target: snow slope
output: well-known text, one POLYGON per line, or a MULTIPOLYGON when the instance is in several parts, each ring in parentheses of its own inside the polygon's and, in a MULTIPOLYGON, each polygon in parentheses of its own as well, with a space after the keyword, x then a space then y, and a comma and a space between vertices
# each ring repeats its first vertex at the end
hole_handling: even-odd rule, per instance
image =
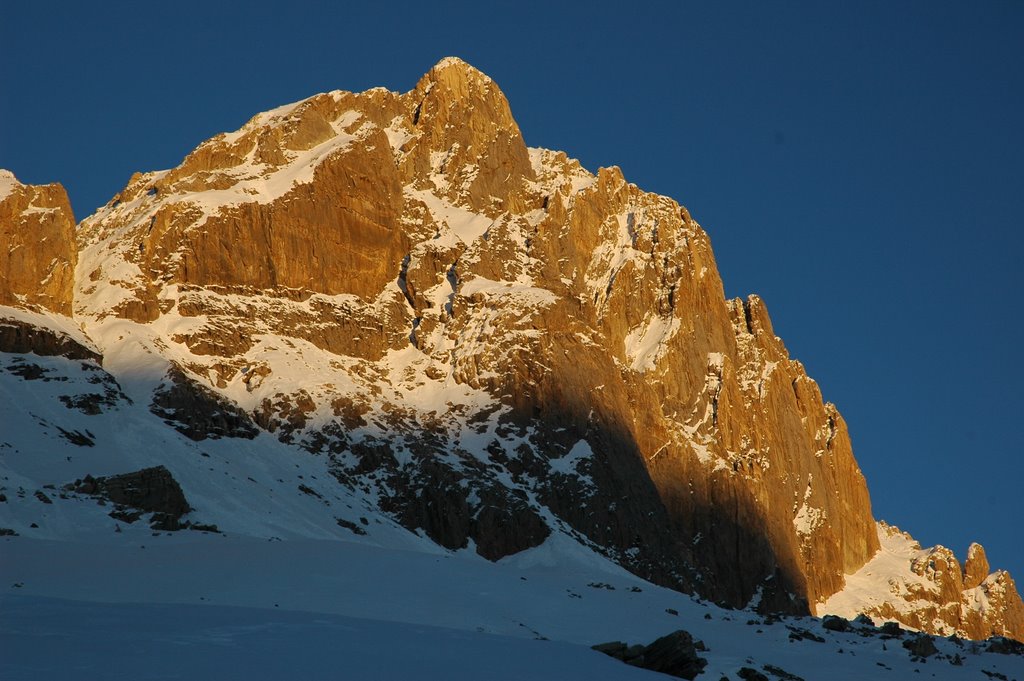
POLYGON ((57 681, 93 678, 130 681, 153 678, 170 679, 276 680, 281 679, 376 679, 382 681, 413 679, 584 680, 599 678, 644 679, 652 675, 576 645, 557 642, 514 639, 464 631, 313 613, 179 605, 125 604, 96 606, 48 599, 16 598, 5 602, 5 612, 20 620, 18 631, 4 631, 5 678, 12 680, 45 678, 57 681))
POLYGON ((159 678, 282 678, 425 679, 619 679, 660 678, 589 650, 591 644, 612 640, 647 643, 663 634, 683 627, 705 642, 709 664, 701 678, 735 678, 740 668, 770 665, 805 679, 927 678, 976 680, 982 670, 1024 679, 1024 659, 992 653, 969 654, 981 645, 937 639, 941 655, 964 657, 960 667, 934 655, 928 662, 913 661, 897 640, 826 631, 818 620, 795 618, 769 624, 750 612, 724 610, 646 583, 558 534, 542 546, 492 565, 468 551, 436 553, 394 549, 342 540, 268 540, 229 535, 152 536, 126 532, 101 544, 11 537, 3 540, 0 676, 6 679, 159 678), (792 632, 807 631, 824 640, 792 640, 792 632))

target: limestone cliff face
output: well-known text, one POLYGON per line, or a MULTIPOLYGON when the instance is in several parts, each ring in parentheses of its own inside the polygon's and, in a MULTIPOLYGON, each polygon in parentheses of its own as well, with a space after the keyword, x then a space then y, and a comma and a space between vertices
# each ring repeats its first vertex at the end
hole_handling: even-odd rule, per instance
POLYGON ((70 314, 77 253, 74 234, 75 222, 66 192, 60 184, 28 185, 20 183, 10 171, 0 170, 0 249, 0 305, 35 306, 63 314, 70 314))
MULTIPOLYGON (((101 345, 112 350, 126 333, 173 364, 178 386, 192 380, 230 401, 281 440, 329 457, 336 480, 372 495, 393 518, 451 548, 473 545, 491 560, 537 544, 554 531, 569 533, 652 580, 735 606, 756 602, 766 609, 806 611, 831 596, 880 549, 868 493, 854 457, 844 421, 775 334, 761 299, 726 300, 707 235, 678 202, 637 189, 614 166, 591 174, 563 153, 527 148, 501 90, 489 77, 451 57, 434 66, 410 92, 326 93, 258 115, 241 129, 206 141, 173 170, 136 175, 110 203, 80 225, 75 313, 101 345)), ((985 571, 975 559, 969 582, 985 571)))

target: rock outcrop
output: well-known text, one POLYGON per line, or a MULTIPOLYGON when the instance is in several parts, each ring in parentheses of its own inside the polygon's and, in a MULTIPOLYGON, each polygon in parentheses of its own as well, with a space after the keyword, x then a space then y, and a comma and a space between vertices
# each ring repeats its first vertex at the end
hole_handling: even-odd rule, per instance
POLYGON ((951 550, 941 545, 925 549, 909 535, 892 526, 880 522, 878 530, 882 548, 872 560, 848 579, 847 587, 818 606, 818 610, 848 616, 862 612, 876 620, 895 621, 925 632, 974 639, 1005 636, 1019 640, 1024 636, 1024 604, 1009 573, 1001 570, 990 573, 984 550, 978 543, 970 545, 966 563, 962 565, 951 550))
POLYGON ((0 352, 13 353, 33 353, 45 356, 62 356, 72 359, 90 359, 98 362, 100 358, 98 353, 79 340, 60 330, 35 323, 30 319, 10 317, 0 311, 0 352))
MULTIPOLYGON (((255 436, 263 428, 286 444, 326 458, 336 482, 364 493, 401 524, 451 549, 469 547, 492 561, 539 544, 556 531, 573 536, 648 579, 726 604, 789 612, 813 612, 880 551, 870 500, 843 419, 777 337, 761 298, 726 300, 707 234, 675 200, 639 190, 615 166, 590 173, 563 153, 527 148, 504 94, 488 76, 450 57, 432 68, 410 92, 329 92, 258 115, 240 129, 205 141, 173 170, 136 174, 122 191, 79 226, 73 313, 105 355, 132 343, 131 371, 155 376, 151 410, 190 439, 255 436)), ((991 581, 983 554, 973 551, 960 587, 939 590, 951 602, 991 581)), ((1013 612, 1015 591, 1008 576, 988 593, 985 609, 1013 612)), ((57 311, 68 312, 69 293, 48 293, 57 311)), ((18 285, 35 292, 54 277, 18 285)), ((1006 634, 1024 636, 1015 623, 1006 634)))
POLYGON ((705 651, 705 645, 700 641, 695 642, 691 634, 683 630, 678 630, 656 640, 648 645, 638 644, 630 646, 621 642, 611 642, 597 645, 592 648, 631 665, 679 678, 692 680, 702 673, 708 661, 698 655, 698 651, 705 651))
POLYGON ((197 383, 176 366, 168 372, 165 382, 154 392, 150 409, 156 415, 164 419, 165 423, 195 442, 211 438, 231 437, 253 439, 259 432, 248 414, 210 389, 197 383))
POLYGON ((988 560, 983 547, 979 544, 973 542, 968 549, 967 558, 963 570, 963 589, 972 589, 981 585, 990 574, 990 568, 988 560))
POLYGON ((127 473, 102 477, 87 476, 64 486, 65 491, 88 495, 115 503, 115 508, 109 515, 122 522, 133 523, 145 513, 151 513, 150 522, 153 529, 172 531, 189 527, 189 523, 181 523, 181 517, 192 510, 189 505, 180 486, 166 466, 157 466, 127 473))
POLYGON ((35 306, 63 314, 71 313, 75 269, 78 254, 75 239, 75 221, 66 192, 60 184, 27 185, 20 183, 10 171, 0 170, 0 244, 0 304, 20 307, 35 306))

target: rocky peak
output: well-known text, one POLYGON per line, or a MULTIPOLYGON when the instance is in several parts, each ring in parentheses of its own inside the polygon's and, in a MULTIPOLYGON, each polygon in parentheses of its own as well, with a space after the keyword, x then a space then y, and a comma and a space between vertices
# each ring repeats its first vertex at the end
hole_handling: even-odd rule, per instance
POLYGON ((10 171, 0 169, 0 243, 5 244, 0 250, 0 304, 21 307, 36 306, 66 315, 71 312, 74 272, 78 256, 75 240, 75 221, 66 191, 60 184, 24 185, 10 171))
POLYGON ((478 131, 518 130, 507 99, 492 79, 467 63, 455 57, 447 57, 439 62, 424 75, 409 94, 415 105, 412 120, 413 125, 428 132, 433 142, 443 139, 444 128, 462 125, 468 125, 478 131))
POLYGON ((402 164, 406 179, 417 181, 418 186, 432 185, 440 194, 454 202, 492 217, 506 211, 521 212, 524 207, 523 182, 535 177, 526 146, 506 98, 493 80, 459 58, 447 57, 429 70, 407 96, 412 110, 411 122, 417 136, 405 147, 407 155, 402 164))
MULTIPOLYGON (((497 87, 493 80, 484 73, 458 57, 449 56, 442 59, 424 74, 417 84, 415 90, 421 93, 426 93, 436 88, 449 92, 454 99, 471 99, 473 90, 477 87, 497 87)), ((506 120, 511 122, 511 115, 506 120)), ((505 108, 509 107, 506 101, 505 108)))

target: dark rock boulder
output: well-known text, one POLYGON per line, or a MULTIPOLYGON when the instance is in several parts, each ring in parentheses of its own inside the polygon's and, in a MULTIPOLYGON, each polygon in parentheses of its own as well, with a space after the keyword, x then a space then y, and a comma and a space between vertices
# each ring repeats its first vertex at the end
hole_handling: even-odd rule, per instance
POLYGON ((986 652, 990 652, 1007 655, 1011 655, 1024 656, 1024 643, 1002 636, 995 636, 988 639, 988 644, 985 648, 986 652))
POLYGON ((115 519, 128 523, 134 522, 146 512, 152 513, 150 523, 155 530, 174 531, 187 527, 188 523, 181 523, 182 516, 192 511, 180 486, 166 467, 158 466, 123 474, 103 477, 94 477, 90 475, 64 486, 65 490, 93 496, 116 504, 116 509, 109 514, 115 519))
POLYGON ((686 679, 694 679, 703 669, 707 665, 707 661, 697 655, 697 649, 691 635, 687 631, 679 630, 658 639, 648 646, 643 655, 643 667, 655 671, 686 679))
POLYGON ((772 664, 764 664, 762 668, 771 675, 783 681, 805 681, 802 677, 798 676, 772 664))
POLYGON ((695 642, 690 634, 683 630, 678 630, 656 640, 649 645, 637 645, 629 646, 622 642, 612 642, 595 645, 593 649, 632 665, 680 678, 692 680, 701 673, 708 661, 698 656, 697 651, 706 649, 701 641, 695 642))
POLYGON ((157 466, 129 473, 95 479, 97 486, 109 500, 115 503, 133 507, 148 512, 155 512, 178 518, 188 512, 190 508, 180 486, 166 467, 157 466))
POLYGON ((504 494, 496 494, 498 488, 492 488, 489 494, 481 495, 481 505, 476 511, 470 525, 470 535, 475 541, 478 554, 489 560, 496 561, 503 557, 540 545, 550 535, 550 530, 545 522, 528 503, 524 496, 508 492, 504 494))
POLYGON ((850 630, 850 622, 843 617, 832 615, 826 615, 822 620, 822 627, 827 630, 841 632, 845 632, 850 630))
POLYGON ((926 658, 939 652, 938 651, 931 636, 922 634, 903 641, 902 646, 908 650, 913 657, 926 658))
POLYGON ((899 623, 894 621, 889 621, 881 624, 880 630, 884 637, 902 637, 904 632, 899 623))
POLYGON ((864 614, 859 614, 851 621, 855 624, 859 625, 863 627, 868 627, 873 628, 876 626, 873 620, 868 616, 864 614))

